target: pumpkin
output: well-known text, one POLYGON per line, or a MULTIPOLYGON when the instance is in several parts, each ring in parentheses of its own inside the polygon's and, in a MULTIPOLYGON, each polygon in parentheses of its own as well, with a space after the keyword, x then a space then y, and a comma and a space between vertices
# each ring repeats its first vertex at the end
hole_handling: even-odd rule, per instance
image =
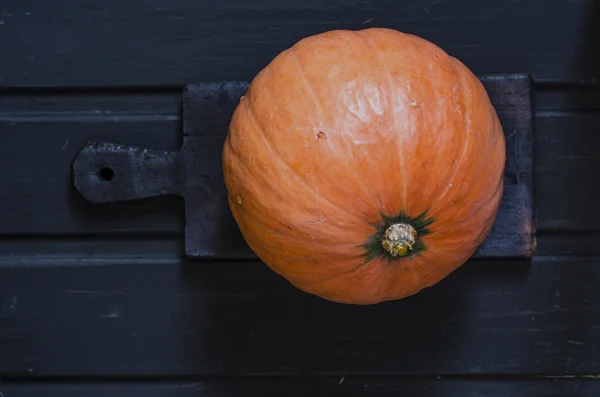
POLYGON ((499 119, 482 84, 465 65, 425 39, 391 29, 373 28, 356 31, 338 30, 307 37, 279 54, 254 78, 232 117, 222 154, 223 173, 230 209, 248 245, 264 263, 299 289, 331 301, 352 304, 371 304, 407 297, 437 283, 461 266, 484 240, 496 216, 503 191, 505 141, 499 119))

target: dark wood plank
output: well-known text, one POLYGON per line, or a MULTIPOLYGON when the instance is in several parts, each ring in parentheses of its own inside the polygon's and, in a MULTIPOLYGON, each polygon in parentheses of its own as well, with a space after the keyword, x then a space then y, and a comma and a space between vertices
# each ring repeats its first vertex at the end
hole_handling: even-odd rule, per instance
POLYGON ((89 90, 35 90, 4 92, 0 92, 0 116, 4 122, 29 122, 44 121, 49 123, 61 121, 78 122, 109 122, 118 123, 136 120, 149 122, 154 121, 176 121, 180 119, 181 109, 181 89, 142 89, 116 90, 105 89, 89 90))
POLYGON ((533 85, 529 76, 519 75, 486 76, 480 79, 486 90, 502 124, 506 145, 506 161, 504 177, 504 191, 498 214, 490 232, 476 252, 477 257, 530 257, 535 253, 536 237, 534 190, 534 157, 535 141, 533 97, 533 85))
POLYGON ((0 267, 23 267, 27 268, 48 267, 76 267, 114 265, 139 265, 140 261, 146 264, 177 266, 180 262, 183 250, 183 243, 179 236, 161 236, 151 237, 125 236, 103 237, 89 236, 84 237, 79 236, 60 236, 42 239, 38 238, 25 239, 21 238, 3 238, 0 242, 0 267))
POLYGON ((120 95, 98 92, 85 94, 76 92, 61 94, 0 95, 0 154, 3 176, 0 180, 0 200, 3 204, 0 210, 0 234, 51 234, 145 232, 180 232, 183 227, 183 204, 178 198, 170 197, 91 208, 72 186, 71 163, 86 141, 94 139, 112 139, 131 144, 142 142, 151 148, 175 149, 181 145, 180 94, 146 92, 120 95))
POLYGON ((557 111, 562 112, 573 111, 596 111, 600 110, 600 86, 588 84, 566 85, 551 85, 537 84, 536 88, 535 103, 536 110, 539 114, 540 112, 557 111))
POLYGON ((600 281, 600 257, 536 257, 530 268, 514 262, 470 262, 441 283, 408 299, 367 307, 334 304, 299 291, 260 263, 228 262, 146 264, 141 256, 135 265, 106 264, 102 266, 65 266, 59 257, 54 264, 32 268, 24 264, 0 269, 0 376, 171 376, 278 374, 349 376, 363 374, 423 375, 476 374, 581 374, 600 373, 596 352, 600 349, 600 295, 597 286, 600 281))
POLYGON ((491 0, 483 2, 467 1, 411 0, 400 3, 393 0, 332 0, 313 2, 302 0, 248 2, 243 0, 209 1, 165 0, 106 0, 91 4, 75 0, 62 0, 58 3, 41 0, 5 0, 0 14, 0 47, 9 51, 0 66, 0 84, 6 87, 55 86, 130 86, 183 85, 191 82, 221 80, 249 80, 275 55, 303 37, 332 29, 358 29, 373 26, 394 28, 419 35, 434 42, 466 63, 477 74, 500 73, 530 73, 539 81, 597 82, 600 75, 600 57, 598 53, 598 7, 590 0, 491 0), (542 9, 544 18, 538 18, 542 9))
MULTIPOLYGON (((132 234, 115 236, 77 235, 34 236, 28 238, 23 236, 5 237, 0 241, 0 267, 77 267, 110 265, 115 266, 147 264, 151 263, 172 266, 179 265, 184 254, 184 242, 179 234, 149 236, 145 235, 132 234)), ((536 254, 544 256, 563 256, 567 255, 584 256, 600 256, 600 233, 596 232, 543 232, 539 234, 536 254)), ((263 266, 260 262, 250 260, 243 262, 250 266, 263 266)), ((203 266, 202 262, 195 262, 194 266, 203 266)))
POLYGON ((558 230, 556 231, 546 231, 538 234, 537 239, 537 248, 536 253, 543 255, 580 255, 578 256, 588 255, 593 256, 600 255, 600 232, 578 231, 566 231, 558 230))
POLYGON ((289 397, 308 396, 394 396, 429 397, 433 396, 458 397, 595 397, 600 393, 600 381, 586 379, 566 380, 450 380, 443 379, 414 380, 350 377, 320 378, 309 377, 300 379, 277 378, 233 379, 220 381, 182 382, 164 382, 98 383, 12 383, 0 384, 0 393, 5 397, 110 397, 118 396, 144 397, 224 397, 285 396, 289 397))
MULTIPOLYGON (((119 95, 111 92, 67 93, 39 93, 5 94, 0 96, 0 164, 5 172, 0 181, 0 220, 0 234, 34 235, 39 234, 85 234, 142 232, 149 233, 183 233, 184 202, 172 197, 98 206, 89 205, 72 187, 71 163, 87 140, 105 140, 158 149, 177 150, 181 144, 181 98, 180 89, 163 93, 147 91, 119 95)), ((596 182, 595 170, 600 169, 600 158, 595 151, 600 145, 600 114, 593 103, 600 104, 600 89, 541 89, 537 94, 535 186, 538 230, 600 230, 600 188, 596 182), (585 111, 577 110, 580 105, 585 111)))
POLYGON ((548 230, 600 230, 600 208, 597 204, 600 200, 600 185, 594 182, 598 180, 597 174, 600 169, 600 156, 597 150, 600 146, 600 112, 592 111, 587 112, 573 111, 562 112, 550 111, 538 112, 536 123, 536 186, 538 221, 538 228, 548 230))
MULTIPOLYGON (((73 178, 76 189, 91 203, 110 203, 157 196, 177 194, 185 199, 185 250, 187 255, 195 258, 244 259, 258 259, 244 241, 228 205, 227 194, 223 180, 221 152, 232 115, 248 87, 246 82, 217 82, 186 85, 183 97, 183 127, 184 141, 181 151, 160 151, 108 142, 89 142, 82 150, 73 163, 73 178)), ((480 77, 497 112, 504 131, 506 144, 506 165, 504 177, 504 190, 499 211, 490 233, 474 254, 478 258, 530 258, 535 250, 535 230, 533 192, 534 141, 532 96, 533 87, 530 78, 524 74, 480 77)))

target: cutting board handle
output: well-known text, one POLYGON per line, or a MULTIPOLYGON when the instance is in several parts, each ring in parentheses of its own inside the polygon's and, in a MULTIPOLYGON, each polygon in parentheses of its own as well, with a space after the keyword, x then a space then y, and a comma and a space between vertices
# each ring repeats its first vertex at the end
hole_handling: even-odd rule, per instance
POLYGON ((184 183, 179 152, 156 150, 105 142, 88 142, 73 162, 73 171, 74 185, 78 192, 88 201, 92 203, 105 203, 138 199, 166 195, 181 194, 184 183))

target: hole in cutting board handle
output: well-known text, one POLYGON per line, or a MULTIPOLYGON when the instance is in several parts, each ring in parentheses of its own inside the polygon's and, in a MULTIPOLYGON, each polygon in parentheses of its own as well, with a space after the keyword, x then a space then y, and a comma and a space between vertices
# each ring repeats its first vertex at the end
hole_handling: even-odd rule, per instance
POLYGON ((115 174, 114 170, 112 168, 108 167, 104 167, 99 170, 98 174, 99 178, 103 181, 110 181, 114 178, 115 174))

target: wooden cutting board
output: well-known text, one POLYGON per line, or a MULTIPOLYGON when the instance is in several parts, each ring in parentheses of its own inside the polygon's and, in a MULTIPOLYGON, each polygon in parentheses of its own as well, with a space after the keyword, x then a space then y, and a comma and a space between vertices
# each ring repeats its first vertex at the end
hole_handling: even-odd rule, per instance
MULTIPOLYGON (((229 259, 257 258, 244 241, 228 207, 221 165, 221 152, 233 111, 248 88, 248 82, 228 81, 190 84, 183 89, 183 144, 180 151, 166 151, 155 148, 141 148, 106 142, 88 142, 73 162, 74 186, 89 203, 99 204, 167 195, 180 195, 185 201, 185 254, 192 258, 229 259)), ((476 258, 530 258, 535 252, 535 235, 534 182, 533 178, 534 156, 533 90, 531 79, 526 75, 493 75, 480 77, 500 118, 506 138, 507 160, 505 174, 505 188, 499 212, 490 234, 474 254, 476 258)))

